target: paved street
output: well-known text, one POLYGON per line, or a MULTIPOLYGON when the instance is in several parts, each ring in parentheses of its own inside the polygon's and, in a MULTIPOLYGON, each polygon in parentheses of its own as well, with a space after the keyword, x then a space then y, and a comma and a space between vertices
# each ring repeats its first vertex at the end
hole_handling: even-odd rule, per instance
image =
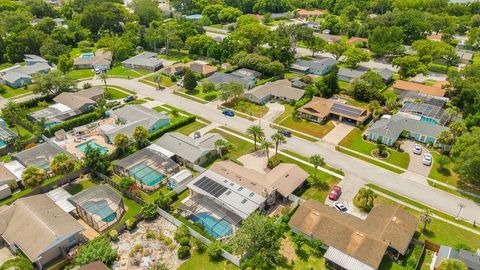
MULTIPOLYGON (((466 206, 459 216, 470 221, 476 220, 478 222, 480 219, 480 205, 474 202, 456 196, 431 187, 424 183, 420 183, 408 175, 400 175, 371 164, 341 153, 335 150, 334 145, 321 141, 315 142, 310 142, 297 137, 292 137, 287 140, 287 144, 281 146, 281 149, 286 149, 303 155, 307 157, 316 154, 323 156, 328 164, 344 171, 347 179, 352 178, 375 184, 381 187, 419 202, 441 211, 448 213, 454 216, 458 213, 458 204, 462 203, 466 206)), ((111 78, 106 82, 111 85, 117 85, 136 92, 141 96, 148 96, 158 101, 169 104, 192 113, 206 118, 216 123, 244 132, 254 122, 238 117, 229 118, 225 116, 211 104, 203 105, 194 101, 172 94, 172 88, 159 91, 153 87, 139 82, 135 80, 131 80, 115 78, 111 78)), ((264 129, 268 138, 277 131, 269 127, 269 122, 261 120, 255 123, 260 124, 264 129)), ((93 85, 103 85, 102 80, 94 79, 89 82, 93 85)))

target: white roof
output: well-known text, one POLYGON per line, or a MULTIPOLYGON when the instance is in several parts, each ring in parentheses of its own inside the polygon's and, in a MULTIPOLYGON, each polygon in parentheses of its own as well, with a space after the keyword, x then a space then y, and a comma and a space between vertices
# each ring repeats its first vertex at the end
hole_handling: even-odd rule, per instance
POLYGON ((65 105, 60 103, 55 103, 57 104, 50 105, 50 107, 54 108, 60 111, 61 112, 67 112, 73 109, 71 109, 71 108, 65 105))
POLYGON ((21 163, 16 160, 9 162, 4 164, 5 167, 17 177, 17 181, 20 181, 24 170, 25 170, 25 168, 21 163))
POLYGON ((52 201, 54 201, 57 206, 58 206, 67 213, 71 212, 71 211, 75 210, 75 206, 72 205, 68 200, 68 199, 73 196, 62 188, 60 187, 55 189, 48 192, 47 195, 52 201))
POLYGON ((151 145, 147 147, 158 152, 159 152, 164 155, 168 157, 169 158, 171 158, 176 154, 156 144, 151 144, 151 145))
POLYGON ((170 180, 172 180, 176 181, 177 184, 182 182, 192 177, 192 173, 188 170, 185 169, 181 171, 170 177, 170 180))
POLYGON ((340 266, 344 269, 349 270, 374 270, 376 269, 346 254, 332 247, 329 247, 324 255, 325 258, 330 261, 340 266))

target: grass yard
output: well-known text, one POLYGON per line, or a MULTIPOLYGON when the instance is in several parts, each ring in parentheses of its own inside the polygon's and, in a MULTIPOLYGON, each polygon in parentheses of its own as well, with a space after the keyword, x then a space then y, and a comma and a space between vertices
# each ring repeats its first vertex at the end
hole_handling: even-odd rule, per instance
MULTIPOLYGON (((153 109, 160 112, 163 111, 168 110, 177 110, 178 112, 187 116, 189 116, 194 115, 186 111, 175 107, 168 104, 163 104, 165 105, 154 107, 153 109)), ((196 119, 208 124, 212 123, 209 120, 199 116, 196 116, 196 119)))
POLYGON ((240 269, 234 265, 226 260, 212 261, 209 257, 206 251, 202 253, 198 253, 197 251, 193 251, 191 256, 188 260, 181 264, 178 270, 235 270, 240 269))
POLYGON ((208 102, 204 100, 191 95, 185 93, 180 91, 174 91, 173 93, 176 95, 186 98, 199 103, 204 104, 208 103, 208 102))
POLYGON ((142 76, 142 75, 150 73, 150 71, 138 71, 125 68, 123 65, 118 65, 107 71, 107 75, 114 77, 119 77, 136 78, 142 76))
POLYGON ((351 156, 367 162, 383 168, 399 174, 404 172, 404 171, 397 168, 389 165, 385 163, 380 162, 379 160, 375 159, 368 158, 355 152, 341 148, 337 148, 338 151, 351 156))
POLYGON ((96 184, 90 180, 83 180, 85 181, 80 181, 76 183, 70 185, 65 188, 66 191, 72 195, 74 195, 84 190, 86 190, 97 185, 98 184, 96 184))
POLYGON ((176 132, 178 132, 187 136, 188 136, 192 133, 202 128, 207 126, 206 124, 196 121, 191 123, 176 130, 176 132))
POLYGON ((138 105, 143 104, 149 101, 142 99, 135 99, 135 100, 127 102, 127 104, 134 105, 138 105))
MULTIPOLYGON (((376 144, 364 141, 362 137, 362 130, 356 128, 350 132, 350 133, 338 144, 342 146, 367 155, 371 156, 371 152, 377 148, 376 144)), ((399 152, 390 148, 387 149, 389 156, 382 161, 384 161, 402 168, 407 169, 409 164, 410 159, 408 153, 403 152, 399 152)), ((372 156, 373 160, 375 158, 372 156)))
POLYGON ((171 54, 159 54, 157 55, 160 59, 161 58, 172 61, 176 61, 186 63, 192 61, 192 59, 187 56, 183 56, 171 54))
POLYGON ((8 99, 9 98, 14 98, 18 96, 25 95, 31 93, 32 93, 32 85, 28 85, 27 88, 22 87, 15 89, 12 88, 6 85, 1 85, 0 88, 0 95, 4 98, 8 99))
POLYGON ((180 90, 179 91, 185 94, 197 97, 206 101, 211 101, 215 100, 218 96, 219 95, 219 91, 214 91, 206 93, 204 92, 203 91, 201 86, 197 86, 193 91, 189 92, 185 91, 187 90, 183 88, 180 90))
POLYGON ((116 100, 117 99, 122 99, 128 96, 130 94, 124 93, 126 92, 121 91, 114 87, 107 87, 107 92, 110 96, 110 99, 116 100))
MULTIPOLYGON (((297 153, 287 150, 282 150, 284 153, 307 162, 310 162, 308 158, 297 153)), ((343 175, 344 175, 344 172, 342 170, 332 167, 328 165, 327 165, 322 166, 322 167, 338 174, 343 175)))
MULTIPOLYGON (((161 84, 162 86, 166 87, 170 87, 175 85, 176 83, 172 81, 173 80, 169 77, 162 74, 161 75, 161 79, 162 77, 161 84)), ((157 84, 158 83, 154 82, 154 75, 150 76, 143 79, 153 83, 157 86, 157 84)))
POLYGON ((350 83, 342 81, 338 81, 338 86, 339 84, 340 89, 347 90, 349 90, 350 87, 350 83))
POLYGON ((222 105, 226 107, 240 112, 260 118, 264 116, 268 111, 269 110, 267 106, 263 105, 259 105, 249 101, 245 99, 241 99, 234 101, 225 103, 222 105))
POLYGON ((33 137, 33 135, 30 131, 19 125, 13 127, 9 127, 12 131, 18 134, 20 138, 24 140, 29 139, 33 137))
POLYGON ((366 102, 358 101, 354 99, 348 99, 346 100, 348 105, 350 105, 366 109, 368 107, 368 103, 366 102))
POLYGON ((274 124, 275 123, 279 124, 280 123, 288 117, 293 115, 292 114, 294 113, 295 109, 294 107, 288 104, 283 104, 284 106, 284 112, 274 120, 274 124))
POLYGON ((76 70, 72 70, 67 74, 70 78, 78 80, 80 79, 84 79, 93 77, 95 75, 93 70, 91 69, 74 69, 76 70))
POLYGON ((302 74, 290 72, 286 72, 288 73, 284 73, 284 78, 287 79, 292 79, 301 77, 305 76, 302 74))
POLYGON ((114 88, 118 90, 120 90, 127 93, 132 95, 136 95, 137 93, 135 92, 119 86, 108 85, 107 83, 107 87, 114 88))
POLYGON ((253 144, 245 140, 239 138, 233 135, 227 133, 218 129, 214 129, 207 132, 210 133, 216 133, 220 135, 226 139, 226 140, 235 145, 235 149, 230 153, 230 158, 232 159, 236 159, 240 157, 253 151, 253 144))
POLYGON ((292 129, 311 135, 320 138, 322 138, 331 131, 334 127, 333 123, 330 121, 323 125, 315 123, 300 119, 296 119, 291 115, 289 116, 279 123, 279 124, 292 129))

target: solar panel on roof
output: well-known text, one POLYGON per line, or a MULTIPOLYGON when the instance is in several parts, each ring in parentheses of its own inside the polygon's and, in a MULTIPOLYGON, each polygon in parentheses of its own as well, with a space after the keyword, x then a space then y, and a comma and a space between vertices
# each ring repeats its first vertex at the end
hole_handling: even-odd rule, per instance
POLYGON ((331 108, 331 111, 338 113, 345 114, 343 115, 348 115, 353 117, 357 117, 361 115, 363 111, 363 110, 355 108, 350 107, 339 103, 335 103, 331 108))
POLYGON ((216 198, 223 194, 227 189, 227 188, 220 184, 214 181, 207 177, 203 177, 198 181, 193 184, 198 187, 216 198))

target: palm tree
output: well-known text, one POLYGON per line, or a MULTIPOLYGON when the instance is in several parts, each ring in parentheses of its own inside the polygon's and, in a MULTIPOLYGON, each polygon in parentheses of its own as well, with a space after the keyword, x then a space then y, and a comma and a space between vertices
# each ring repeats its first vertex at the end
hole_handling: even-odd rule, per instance
POLYGON ((104 82, 105 92, 107 91, 107 80, 108 76, 106 72, 101 72, 99 76, 102 81, 104 82))
POLYGON ((270 159, 269 154, 270 148, 272 148, 274 146, 273 143, 269 142, 270 141, 263 140, 260 146, 260 147, 262 150, 267 156, 267 162, 270 159))
POLYGON ((315 170, 314 177, 316 180, 317 170, 319 166, 323 166, 325 165, 325 161, 324 160, 319 154, 314 154, 316 155, 311 156, 309 160, 312 165, 313 165, 315 170))
POLYGON ((155 73, 152 77, 153 81, 156 83, 157 83, 158 87, 158 89, 162 89, 161 83, 162 83, 163 78, 161 74, 159 73, 155 73))
POLYGON ((223 149, 227 144, 227 142, 226 141, 222 139, 219 139, 214 142, 214 145, 221 159, 223 159, 223 149))
POLYGON ((253 125, 249 127, 246 132, 248 135, 253 136, 254 142, 254 149, 256 152, 257 148, 257 140, 264 138, 265 135, 263 130, 260 125, 253 125))
POLYGON ((122 133, 118 134, 114 137, 114 145, 118 148, 116 149, 121 149, 122 153, 125 153, 125 149, 127 148, 129 144, 129 140, 128 136, 122 133))
POLYGON ((423 231, 425 231, 427 227, 427 225, 431 223, 432 221, 432 214, 430 210, 426 209, 425 209, 420 216, 420 221, 424 224, 423 231))
POLYGON ((46 173, 44 169, 34 166, 30 166, 26 168, 22 174, 22 180, 25 187, 34 189, 38 187, 42 184, 46 177, 46 173))
POLYGON ((19 127, 19 117, 24 114, 24 109, 15 102, 11 100, 9 100, 5 105, 2 110, 3 114, 4 117, 8 119, 15 125, 17 130, 17 134, 20 134, 19 127))
POLYGON ((372 115, 376 116, 381 112, 381 108, 382 108, 380 104, 377 100, 372 100, 368 105, 368 110, 372 115))
POLYGON ((75 170, 76 164, 75 160, 69 155, 65 153, 61 153, 54 157, 50 164, 50 167, 53 173, 57 175, 64 175, 72 172, 75 170))
POLYGON ((144 146, 148 136, 148 132, 147 129, 142 126, 136 126, 133 133, 133 137, 137 144, 137 146, 139 149, 143 147, 144 146))
POLYGON ((278 154, 278 148, 280 144, 282 144, 286 143, 286 139, 284 135, 280 133, 276 133, 272 135, 271 138, 275 145, 275 155, 278 154))

